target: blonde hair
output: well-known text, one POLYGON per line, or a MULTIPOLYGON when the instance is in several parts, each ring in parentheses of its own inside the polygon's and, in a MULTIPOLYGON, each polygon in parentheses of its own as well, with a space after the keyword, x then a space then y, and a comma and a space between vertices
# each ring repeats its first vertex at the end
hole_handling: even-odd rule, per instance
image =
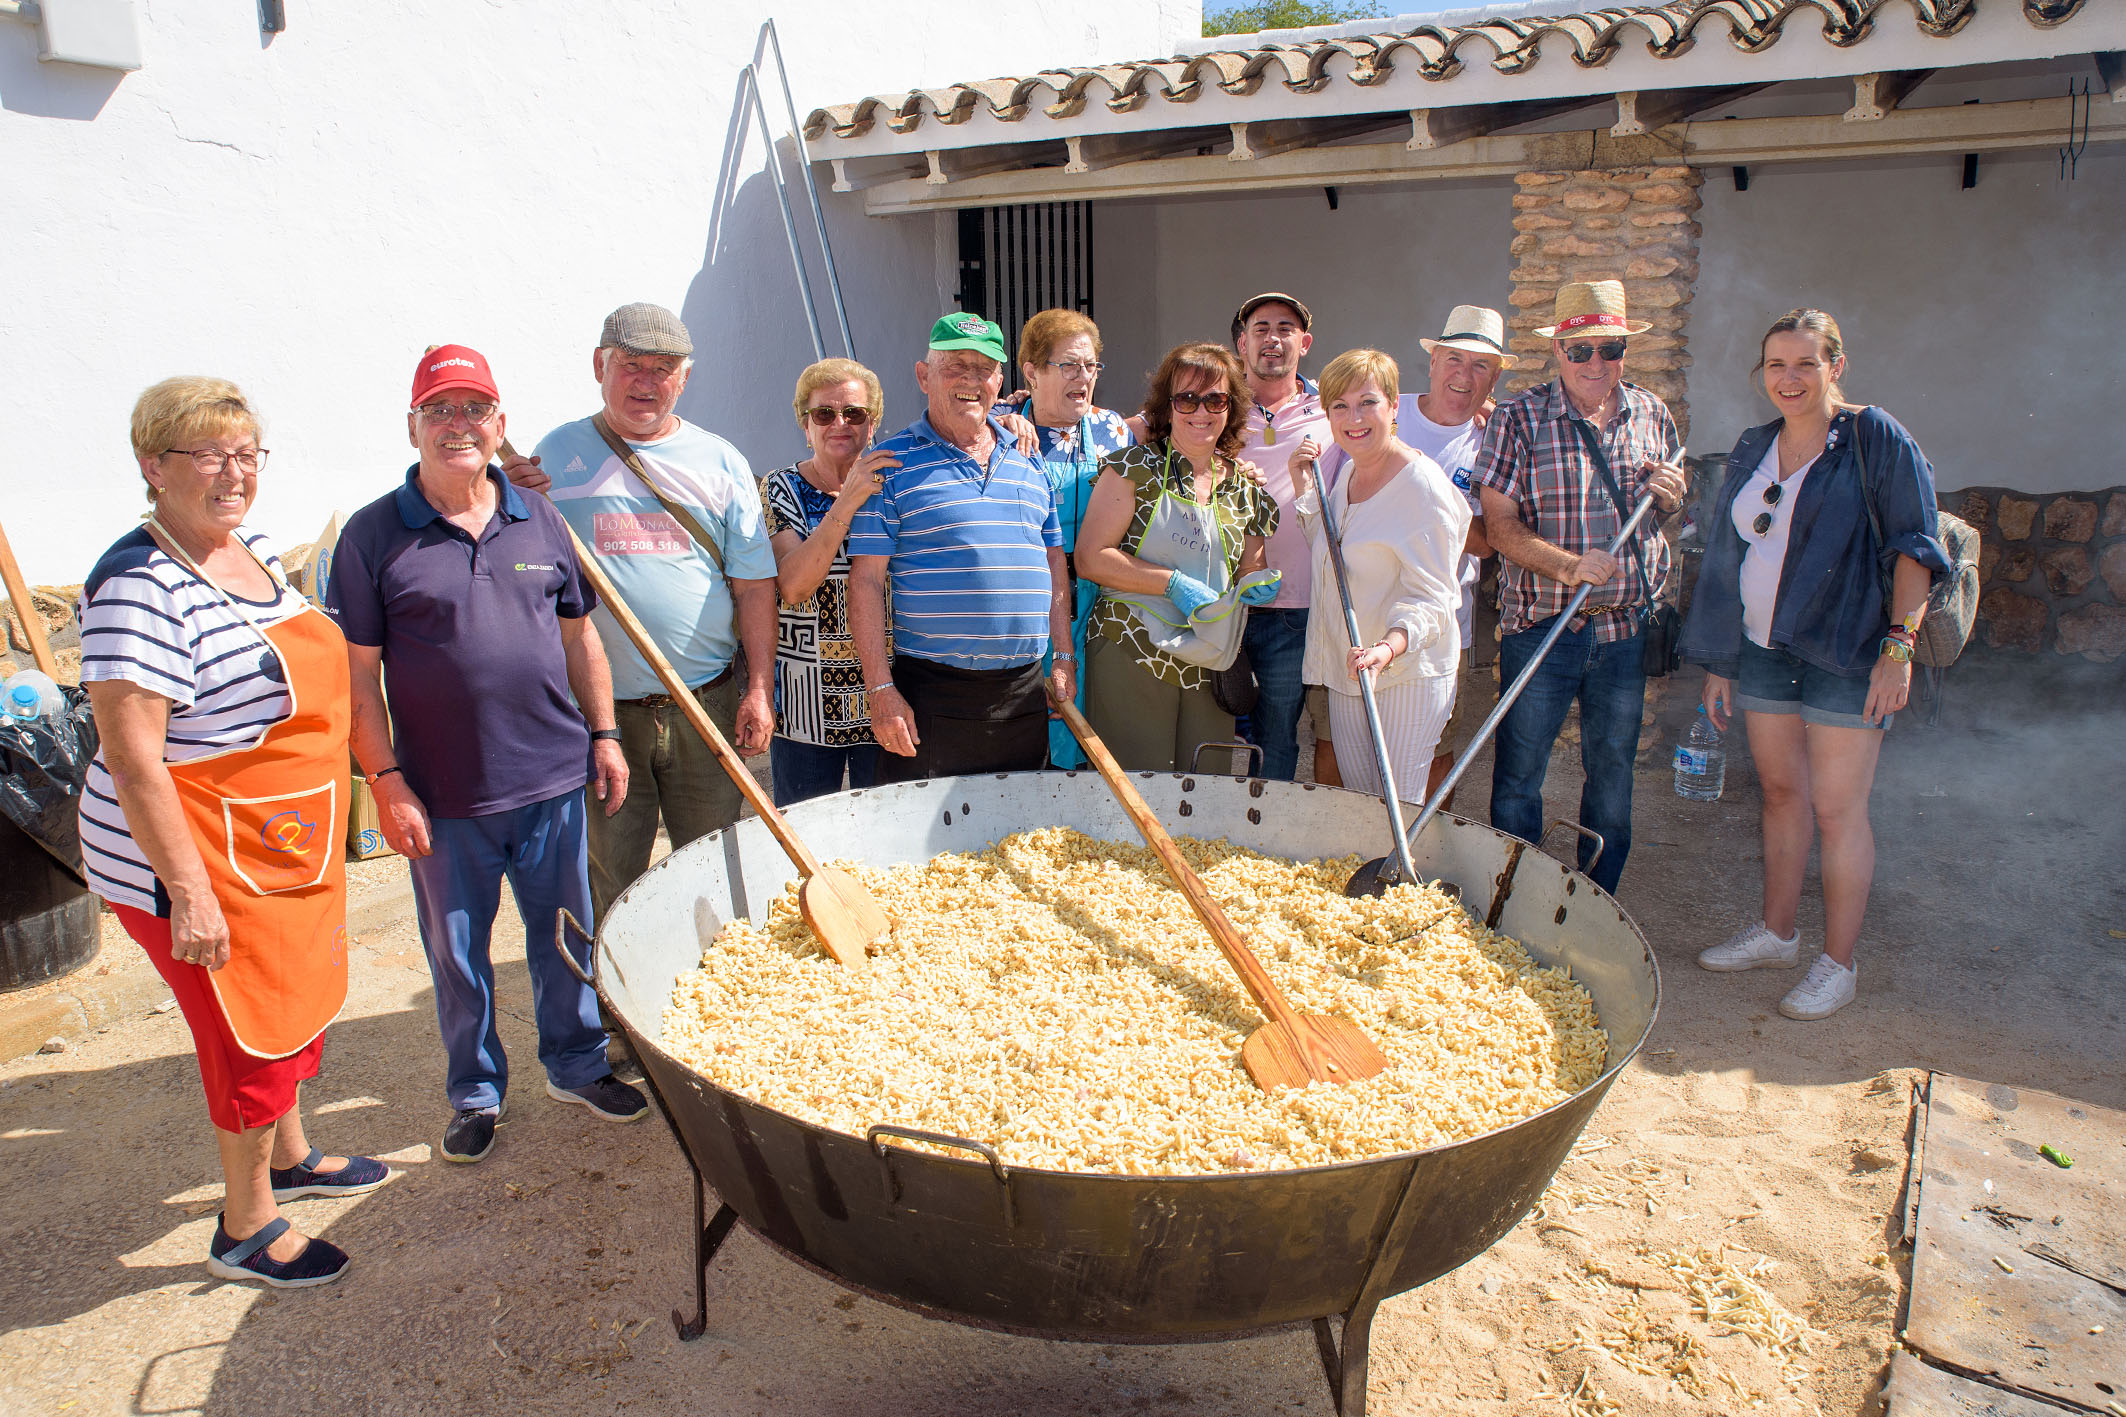
MULTIPOLYGON (((1752 371, 1752 377, 1762 373, 1765 363, 1764 349, 1772 336, 1783 333, 1803 333, 1813 335, 1819 340, 1825 365, 1844 358, 1842 337, 1838 324, 1828 312, 1808 307, 1797 307, 1775 321, 1760 342, 1760 356, 1752 371)), ((1835 378, 1829 381, 1829 393, 1834 401, 1845 402, 1845 395, 1835 378)))
POLYGON ((1318 381, 1320 403, 1325 406, 1344 396, 1352 389, 1369 382, 1376 384, 1391 404, 1399 398, 1399 368, 1395 360, 1384 352, 1372 349, 1355 349, 1339 355, 1323 370, 1318 381))
POLYGON ((865 366, 849 358, 834 357, 815 362, 804 369, 798 377, 793 400, 794 415, 801 428, 806 420, 806 410, 811 396, 821 388, 852 381, 860 382, 866 390, 866 406, 870 411, 873 425, 877 427, 883 416, 883 391, 877 376, 865 366))
MULTIPOLYGON (((200 439, 247 434, 255 440, 262 439, 262 422, 239 386, 212 376, 172 376, 153 385, 139 396, 131 414, 130 435, 135 459, 151 459, 200 439)), ((157 493, 151 484, 147 490, 148 500, 154 501, 157 493)))
POLYGON ((1043 310, 1030 317, 1021 328, 1017 357, 1021 365, 1039 366, 1045 363, 1058 345, 1075 336, 1086 335, 1092 340, 1096 360, 1104 347, 1097 325, 1090 318, 1075 310, 1053 308, 1043 310))

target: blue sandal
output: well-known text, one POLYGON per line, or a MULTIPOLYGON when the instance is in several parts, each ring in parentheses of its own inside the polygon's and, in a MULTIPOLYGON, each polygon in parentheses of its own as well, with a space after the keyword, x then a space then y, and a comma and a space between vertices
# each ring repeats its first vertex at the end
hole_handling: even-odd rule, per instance
POLYGON ((244 1241, 231 1239, 219 1218, 206 1264, 211 1274, 223 1279, 260 1282, 275 1288, 312 1287, 331 1283, 343 1277, 351 1262, 345 1252, 327 1241, 313 1237, 296 1257, 287 1261, 275 1260, 266 1253, 267 1247, 290 1228, 286 1218, 277 1217, 244 1241))
POLYGON ((312 1169, 325 1157, 321 1149, 313 1146, 305 1160, 292 1168, 271 1168, 269 1172, 273 1199, 278 1203, 306 1196, 344 1197, 367 1193, 381 1186, 392 1174, 384 1164, 372 1158, 351 1156, 340 1170, 322 1173, 312 1169))

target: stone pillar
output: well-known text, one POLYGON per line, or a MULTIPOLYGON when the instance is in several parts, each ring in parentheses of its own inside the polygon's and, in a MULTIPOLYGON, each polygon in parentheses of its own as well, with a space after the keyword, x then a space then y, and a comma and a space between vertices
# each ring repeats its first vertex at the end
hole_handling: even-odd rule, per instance
POLYGON ((1558 285, 1568 281, 1616 278, 1625 281, 1630 318, 1652 322, 1648 332, 1632 337, 1625 376, 1665 399, 1681 433, 1687 436, 1685 321, 1698 272, 1700 173, 1687 165, 1649 164, 1527 171, 1516 175, 1512 286, 1511 348, 1524 359, 1504 383, 1514 393, 1555 375, 1551 346, 1532 332, 1550 322, 1558 285))

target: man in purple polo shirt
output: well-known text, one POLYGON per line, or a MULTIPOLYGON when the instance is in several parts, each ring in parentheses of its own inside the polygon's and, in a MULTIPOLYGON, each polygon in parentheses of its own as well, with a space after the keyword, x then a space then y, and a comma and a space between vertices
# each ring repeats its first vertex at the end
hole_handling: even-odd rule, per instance
MULTIPOLYGON (((539 941, 561 908, 591 920, 584 787, 589 777, 608 815, 626 798, 627 769, 617 742, 609 667, 589 614, 597 599, 581 575, 566 525, 545 498, 522 498, 491 463, 506 433, 497 389, 484 357, 451 344, 425 353, 415 375, 407 431, 420 456, 399 488, 358 511, 343 530, 327 591, 328 607, 348 640, 353 702, 352 748, 375 795, 385 839, 408 859, 448 1064, 446 1088, 454 1113, 440 1148, 446 1160, 474 1163, 490 1151, 505 1099, 508 1066, 497 1028, 490 936, 505 875, 531 938, 539 941)), ((535 942, 526 952, 548 1094, 613 1122, 646 1116, 642 1094, 612 1076, 594 994, 550 950, 535 942)))

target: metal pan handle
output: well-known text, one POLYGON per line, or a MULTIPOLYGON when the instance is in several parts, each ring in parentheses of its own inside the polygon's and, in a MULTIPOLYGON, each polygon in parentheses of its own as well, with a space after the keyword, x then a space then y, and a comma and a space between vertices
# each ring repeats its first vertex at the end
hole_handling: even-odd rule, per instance
POLYGON ((595 939, 566 907, 558 908, 555 926, 555 947, 568 970, 582 983, 596 991, 598 962, 595 939), (567 947, 567 934, 571 929, 590 946, 588 972, 567 947))
POLYGON ((1201 775, 1200 761, 1203 751, 1227 751, 1231 756, 1228 763, 1251 761, 1251 767, 1244 771, 1234 771, 1231 775, 1237 779, 1259 776, 1263 759, 1263 750, 1259 745, 1238 741, 1228 742, 1207 742, 1199 744, 1192 755, 1189 772, 1201 775))
POLYGON ((1600 860, 1606 848, 1606 842, 1601 834, 1574 821, 1560 818, 1552 821, 1537 841, 1537 850, 1543 850, 1543 843, 1554 830, 1563 827, 1595 843, 1595 852, 1584 869, 1591 871, 1600 860))
POLYGON ((884 1138, 891 1136, 975 1152, 986 1161, 1001 1190, 1006 1226, 1015 1225, 1015 1212, 1010 1185, 1010 1170, 993 1148, 985 1143, 953 1135, 881 1122, 867 1129, 865 1139, 880 1162, 886 1178, 889 1199, 898 1204, 903 1189, 892 1162, 891 1151, 884 1138))

